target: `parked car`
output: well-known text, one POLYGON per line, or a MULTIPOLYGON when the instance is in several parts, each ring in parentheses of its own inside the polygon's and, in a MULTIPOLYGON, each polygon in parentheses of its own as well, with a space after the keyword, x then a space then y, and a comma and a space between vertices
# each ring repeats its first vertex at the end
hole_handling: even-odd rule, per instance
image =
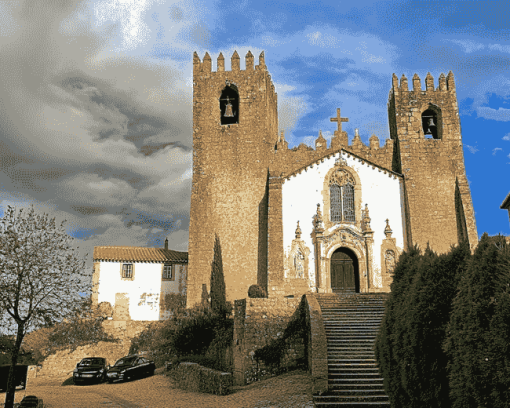
POLYGON ((130 355, 120 359, 108 370, 107 375, 108 382, 119 381, 123 380, 126 381, 137 378, 153 375, 155 370, 155 363, 143 357, 136 355, 130 355))
POLYGON ((106 364, 106 359, 98 357, 88 357, 81 360, 77 365, 73 372, 73 380, 75 384, 78 384, 88 382, 103 382, 106 378, 106 373, 109 367, 106 364))
POLYGON ((36 396, 30 395, 29 396, 25 396, 19 405, 19 408, 36 408, 41 407, 43 406, 42 401, 42 399, 40 399, 36 396))

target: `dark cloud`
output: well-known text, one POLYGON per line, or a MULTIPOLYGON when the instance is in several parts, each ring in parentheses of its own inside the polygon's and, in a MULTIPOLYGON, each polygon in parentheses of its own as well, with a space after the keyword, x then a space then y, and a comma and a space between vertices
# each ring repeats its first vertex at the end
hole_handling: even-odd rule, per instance
MULTIPOLYGON (((75 237, 85 240, 87 252, 92 253, 93 245, 144 245, 161 243, 168 235, 175 249, 186 250, 191 182, 191 87, 187 86, 182 69, 147 57, 131 57, 113 50, 109 44, 118 36, 120 22, 97 27, 89 1, 39 1, 24 1, 0 6, 0 12, 6 11, 9 23, 0 28, 0 169, 3 205, 36 203, 42 210, 68 220, 75 237)), ((173 14, 176 21, 186 17, 176 9, 173 14)))

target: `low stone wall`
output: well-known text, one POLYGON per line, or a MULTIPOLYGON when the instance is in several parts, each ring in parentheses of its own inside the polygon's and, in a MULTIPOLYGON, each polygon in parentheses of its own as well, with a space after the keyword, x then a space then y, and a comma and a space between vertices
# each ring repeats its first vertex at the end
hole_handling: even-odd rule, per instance
POLYGON ((105 342, 101 342, 91 345, 82 346, 73 351, 68 349, 56 352, 45 359, 42 364, 42 368, 38 374, 38 377, 43 376, 71 376, 76 364, 82 359, 86 357, 102 357, 106 358, 107 364, 113 365, 119 359, 129 353, 130 341, 125 341, 120 343, 105 342))
POLYGON ((176 367, 170 367, 166 374, 175 382, 175 385, 179 388, 195 392, 202 392, 211 393, 219 395, 224 395, 228 394, 233 383, 233 377, 231 373, 226 373, 201 366, 196 363, 182 362, 176 367))
MULTIPOLYGON (((254 352, 282 335, 291 318, 296 312, 301 300, 300 298, 249 298, 235 301, 234 334, 234 380, 236 385, 244 385, 251 382, 263 379, 271 374, 261 362, 257 362, 254 358, 254 352)), ((297 360, 304 358, 305 352, 304 347, 305 339, 299 339, 296 343, 290 344, 281 366, 291 366, 296 364, 297 360)))
POLYGON ((306 323, 308 328, 307 349, 308 368, 313 378, 313 395, 320 395, 328 390, 328 375, 327 352, 327 340, 320 306, 315 295, 306 295, 305 300, 307 304, 306 311, 306 323))
POLYGON ((152 322, 148 321, 128 321, 106 320, 102 323, 104 331, 119 340, 119 343, 107 342, 100 342, 93 344, 82 346, 73 351, 69 349, 61 350, 49 356, 43 361, 41 370, 37 374, 37 376, 56 376, 71 375, 78 362, 85 357, 101 357, 106 358, 108 364, 112 365, 119 359, 124 356, 128 355, 131 344, 131 340, 146 328, 152 322))

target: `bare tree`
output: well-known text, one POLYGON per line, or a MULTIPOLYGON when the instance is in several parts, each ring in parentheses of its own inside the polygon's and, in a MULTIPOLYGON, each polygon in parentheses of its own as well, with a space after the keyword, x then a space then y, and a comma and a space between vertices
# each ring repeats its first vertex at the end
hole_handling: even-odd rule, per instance
POLYGON ((13 408, 15 391, 14 372, 22 342, 27 330, 61 321, 73 311, 73 307, 80 297, 79 293, 88 289, 85 277, 85 260, 78 257, 77 248, 73 246, 74 239, 67 234, 65 228, 65 221, 57 225, 54 218, 50 219, 47 214, 37 215, 33 207, 26 212, 8 206, 0 223, 0 317, 9 324, 10 329, 16 332, 16 340, 11 355, 11 365, 7 387, 5 408, 13 408))

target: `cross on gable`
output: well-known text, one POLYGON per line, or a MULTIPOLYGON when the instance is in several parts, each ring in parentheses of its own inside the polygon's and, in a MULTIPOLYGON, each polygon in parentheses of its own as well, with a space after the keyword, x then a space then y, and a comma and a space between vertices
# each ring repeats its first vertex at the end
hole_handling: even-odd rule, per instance
POLYGON ((342 132, 342 122, 348 122, 348 118, 341 118, 340 112, 340 108, 337 108, 337 116, 334 118, 330 118, 330 121, 333 122, 337 122, 338 126, 338 131, 339 133, 342 132))

